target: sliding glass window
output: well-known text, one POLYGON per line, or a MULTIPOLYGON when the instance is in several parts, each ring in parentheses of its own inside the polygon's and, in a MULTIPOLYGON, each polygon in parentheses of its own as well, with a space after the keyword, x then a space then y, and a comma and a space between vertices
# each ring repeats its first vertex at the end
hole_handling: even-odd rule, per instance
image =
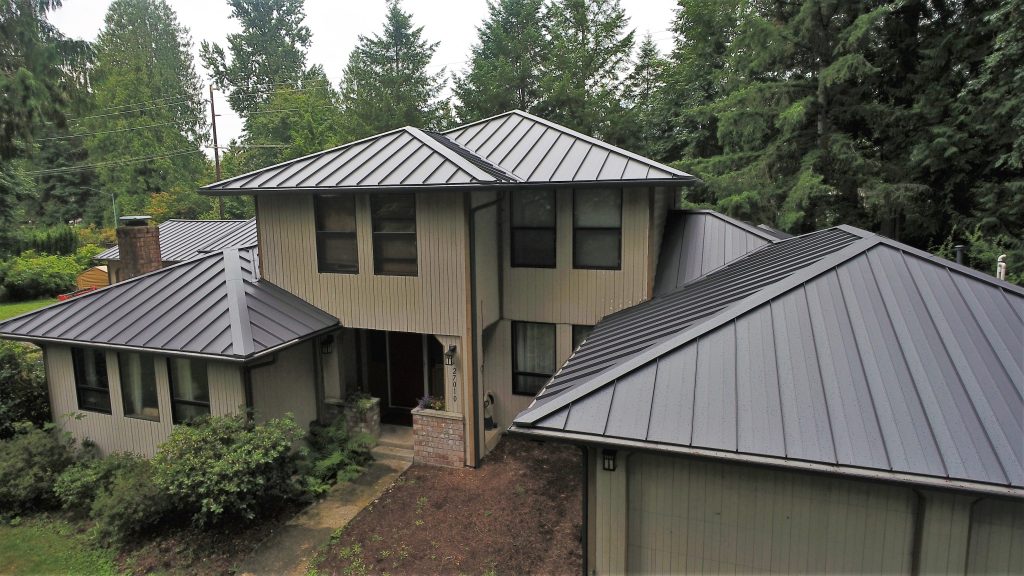
POLYGON ((527 190, 511 191, 511 266, 519 267, 555 268, 556 264, 556 195, 554 190, 527 190))
POLYGON ((355 196, 350 194, 342 196, 318 196, 315 200, 316 235, 318 268, 319 272, 344 273, 355 274, 359 272, 356 227, 356 211, 355 196))
POLYGON ((156 421, 160 420, 159 406, 154 361, 152 356, 145 354, 125 352, 118 352, 118 359, 121 389, 125 416, 130 417, 156 421))
POLYGON ((169 358, 168 362, 171 391, 173 420, 175 424, 185 423, 196 418, 210 415, 210 398, 207 371, 207 363, 201 360, 182 358, 169 358))
POLYGON ((512 322, 513 348, 513 394, 534 396, 551 377, 556 369, 556 329, 555 324, 524 322, 512 322))
POLYGON ((573 229, 573 241, 574 269, 621 269, 622 190, 616 189, 599 189, 597 190, 578 190, 574 192, 573 229))
POLYGON ((381 275, 417 276, 418 272, 417 254, 416 197, 411 193, 380 193, 371 195, 371 214, 373 234, 374 264, 374 274, 381 275))
POLYGON ((88 348, 72 347, 71 351, 78 409, 83 410, 111 414, 111 409, 109 387, 106 366, 106 354, 103 350, 88 348))

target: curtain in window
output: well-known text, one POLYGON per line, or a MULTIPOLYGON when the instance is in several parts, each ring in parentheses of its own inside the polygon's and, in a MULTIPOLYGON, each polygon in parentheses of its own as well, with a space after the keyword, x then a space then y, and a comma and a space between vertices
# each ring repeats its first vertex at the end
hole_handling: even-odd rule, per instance
POLYGON ((513 324, 514 339, 514 374, 513 393, 535 395, 554 372, 556 368, 555 326, 551 324, 517 322, 513 324))
POLYGON ((154 360, 152 356, 136 353, 122 353, 118 354, 120 378, 124 410, 126 416, 155 420, 159 420, 159 407, 155 375, 154 360))

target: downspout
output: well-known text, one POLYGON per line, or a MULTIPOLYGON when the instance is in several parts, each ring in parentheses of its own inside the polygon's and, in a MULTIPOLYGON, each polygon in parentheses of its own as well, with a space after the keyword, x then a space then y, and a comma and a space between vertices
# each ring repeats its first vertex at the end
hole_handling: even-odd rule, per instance
POLYGON ((471 201, 471 192, 465 192, 464 200, 468 209, 470 261, 469 266, 471 307, 470 305, 471 327, 470 334, 472 357, 473 388, 468 391, 472 394, 473 404, 472 432, 474 436, 474 461, 471 467, 476 467, 477 463, 482 457, 481 444, 486 444, 483 435, 478 435, 479 422, 481 413, 479 387, 480 387, 479 361, 478 314, 477 288, 475 259, 476 253, 475 239, 476 235, 475 216, 477 211, 499 204, 503 198, 503 194, 499 192, 495 200, 473 207, 471 201))
POLYGON ((582 455, 582 520, 581 543, 582 556, 581 563, 582 572, 583 576, 587 576, 588 572, 588 530, 589 520, 588 516, 589 500, 589 450, 586 445, 579 445, 582 455))

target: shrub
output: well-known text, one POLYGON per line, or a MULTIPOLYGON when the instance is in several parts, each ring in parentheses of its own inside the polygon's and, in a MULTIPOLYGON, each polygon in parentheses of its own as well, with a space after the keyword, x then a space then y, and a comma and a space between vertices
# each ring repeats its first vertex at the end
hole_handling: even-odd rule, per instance
POLYGON ((87 244, 81 246, 75 251, 74 256, 75 260, 81 271, 92 266, 95 265, 94 257, 103 251, 103 248, 94 244, 87 244))
POLYGON ((56 256, 40 254, 29 250, 3 264, 3 285, 10 300, 24 300, 46 296, 51 296, 75 289, 75 280, 81 269, 74 256, 56 256))
POLYGON ((216 522, 227 516, 253 519, 269 500, 295 497, 297 493, 293 477, 297 467, 298 455, 291 446, 302 434, 292 417, 271 420, 263 424, 253 424, 241 415, 202 418, 191 425, 175 427, 168 439, 159 449, 154 459, 156 483, 184 509, 193 512, 193 520, 200 525, 216 522))
POLYGON ((125 469, 136 465, 141 458, 133 454, 117 453, 104 458, 92 457, 80 458, 78 462, 64 470, 54 483, 54 492, 63 508, 88 514, 99 491, 109 487, 116 475, 125 469))
POLYGON ((6 439, 14 435, 16 424, 25 422, 41 426, 50 419, 50 410, 41 351, 37 346, 16 342, 0 341, 0 439, 6 439))
POLYGON ((69 435, 51 427, 47 429, 30 429, 21 431, 11 439, 0 442, 0 513, 20 513, 28 510, 52 507, 57 503, 53 490, 55 480, 73 461, 72 442, 69 435))
POLYGON ((167 496, 154 481, 154 465, 149 460, 123 455, 117 458, 111 457, 104 460, 117 462, 113 466, 109 480, 106 485, 99 488, 90 509, 90 516, 96 523, 95 531, 98 537, 105 542, 123 541, 158 523, 171 509, 167 496))
POLYGON ((370 459, 369 449, 374 445, 374 438, 366 434, 357 434, 350 437, 345 427, 346 423, 343 418, 339 418, 329 426, 313 424, 307 436, 308 452, 300 467, 305 489, 308 495, 317 496, 326 492, 334 483, 349 481, 356 477, 363 471, 363 467, 370 459))

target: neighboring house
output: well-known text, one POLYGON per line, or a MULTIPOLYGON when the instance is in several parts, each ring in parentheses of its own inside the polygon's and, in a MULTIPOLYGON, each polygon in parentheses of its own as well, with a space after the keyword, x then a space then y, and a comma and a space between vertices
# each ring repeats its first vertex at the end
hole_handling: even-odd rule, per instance
POLYGON ((130 224, 147 224, 148 217, 122 217, 122 224, 129 224, 120 228, 120 233, 135 231, 157 237, 159 250, 155 253, 133 254, 132 263, 139 269, 127 269, 120 250, 126 239, 119 235, 118 245, 101 252, 94 259, 105 263, 111 284, 163 267, 186 261, 202 254, 229 248, 255 246, 257 242, 255 219, 241 220, 190 220, 172 219, 161 223, 158 227, 138 226, 133 228, 130 224))
MULTIPOLYGON (((605 317, 514 422, 511 431, 534 438, 579 444, 586 455, 586 563, 588 573, 871 573, 940 574, 1024 573, 1024 349, 1024 289, 863 230, 842 226, 764 245, 724 265, 735 253, 723 249, 720 233, 691 236, 693 214, 669 218, 654 299, 605 317), (701 265, 711 254, 715 270, 701 265)), ((731 241, 747 250, 755 238, 731 241)))
POLYGON ((293 414, 304 425, 317 418, 317 387, 321 385, 313 367, 319 363, 320 345, 338 330, 338 320, 259 277, 256 248, 224 250, 161 269, 1 323, 0 336, 31 341, 43 347, 52 412, 56 422, 79 439, 92 441, 105 453, 124 451, 150 456, 167 437, 173 425, 201 415, 222 415, 252 409, 259 419, 293 414))
POLYGON ((89 267, 76 277, 76 289, 81 290, 91 288, 100 288, 109 285, 109 279, 108 268, 104 265, 89 267))

